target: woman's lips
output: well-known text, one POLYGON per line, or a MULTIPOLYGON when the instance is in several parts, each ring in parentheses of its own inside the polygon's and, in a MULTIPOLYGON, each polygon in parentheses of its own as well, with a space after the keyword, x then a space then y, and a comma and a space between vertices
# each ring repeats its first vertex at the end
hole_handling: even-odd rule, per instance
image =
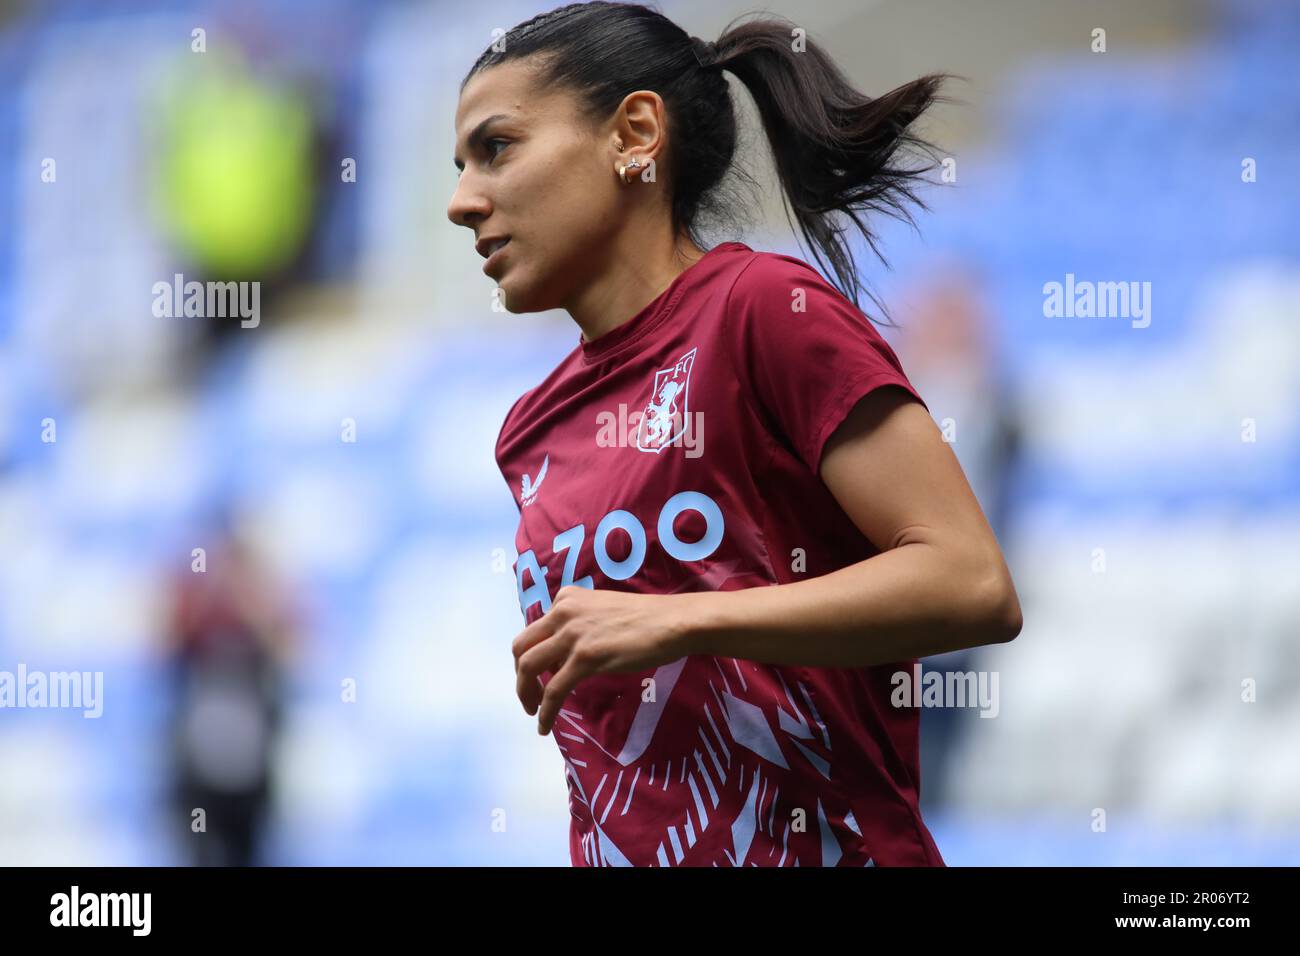
POLYGON ((494 265, 499 263, 503 254, 510 244, 510 240, 508 240, 497 249, 486 259, 482 268, 483 273, 491 275, 490 271, 494 265))

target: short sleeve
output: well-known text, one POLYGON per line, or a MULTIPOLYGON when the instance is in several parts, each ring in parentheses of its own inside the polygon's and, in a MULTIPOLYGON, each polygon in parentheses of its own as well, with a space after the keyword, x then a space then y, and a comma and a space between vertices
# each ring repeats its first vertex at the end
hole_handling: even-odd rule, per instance
POLYGON ((864 314, 811 266, 795 258, 773 253, 758 253, 735 280, 726 309, 727 336, 738 376, 746 382, 764 417, 781 431, 787 443, 814 474, 818 472, 825 443, 862 397, 885 385, 898 385, 929 410, 906 376, 896 354, 864 314))

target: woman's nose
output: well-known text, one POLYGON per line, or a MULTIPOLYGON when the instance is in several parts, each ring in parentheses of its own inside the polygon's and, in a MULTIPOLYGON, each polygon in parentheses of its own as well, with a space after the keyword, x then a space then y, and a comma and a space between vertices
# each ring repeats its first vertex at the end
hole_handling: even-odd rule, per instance
POLYGON ((476 215, 481 220, 489 212, 487 199, 472 189, 462 176, 450 201, 447 212, 448 217, 453 224, 471 227, 476 215))

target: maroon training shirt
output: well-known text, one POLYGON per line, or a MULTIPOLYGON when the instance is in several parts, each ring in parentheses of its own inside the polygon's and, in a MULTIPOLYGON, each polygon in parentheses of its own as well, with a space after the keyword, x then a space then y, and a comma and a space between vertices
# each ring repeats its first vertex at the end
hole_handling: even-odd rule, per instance
MULTIPOLYGON (((520 507, 515 570, 521 609, 529 624, 547 611, 558 588, 568 584, 653 594, 742 589, 792 582, 827 573, 877 554, 817 476, 824 443, 862 396, 880 386, 898 385, 920 401, 893 351, 863 314, 807 263, 729 241, 712 249, 630 320, 592 342, 583 342, 509 410, 496 445, 497 462, 520 507)), ((573 865, 944 865, 919 812, 918 710, 891 706, 892 673, 912 670, 912 660, 865 668, 780 667, 735 658, 693 655, 642 673, 597 675, 582 682, 565 701, 552 732, 563 756, 572 819, 570 845, 573 865)))

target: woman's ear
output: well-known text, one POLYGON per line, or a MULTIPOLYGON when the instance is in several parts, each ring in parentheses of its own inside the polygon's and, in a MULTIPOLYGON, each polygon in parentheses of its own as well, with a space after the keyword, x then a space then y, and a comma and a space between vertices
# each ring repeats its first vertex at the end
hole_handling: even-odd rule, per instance
POLYGON ((619 108, 617 140, 625 145, 624 154, 631 153, 645 166, 651 166, 662 153, 666 132, 666 108, 661 96, 656 91, 640 90, 627 94, 619 108))

